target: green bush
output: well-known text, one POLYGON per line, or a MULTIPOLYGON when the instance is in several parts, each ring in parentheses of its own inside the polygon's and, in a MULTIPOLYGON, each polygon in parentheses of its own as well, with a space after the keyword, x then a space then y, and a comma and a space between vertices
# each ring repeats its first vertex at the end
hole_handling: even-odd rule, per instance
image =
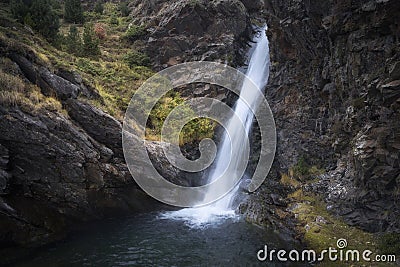
MULTIPOLYGON (((181 111, 182 119, 187 116, 195 116, 194 112, 189 106, 184 103, 185 100, 180 96, 180 94, 174 91, 171 91, 157 102, 150 114, 148 124, 146 135, 148 139, 160 140, 161 132, 166 119, 173 109, 182 104, 181 111)), ((181 125, 181 119, 179 118, 170 121, 171 131, 166 130, 170 136, 164 136, 168 141, 172 141, 173 137, 178 137, 180 145, 197 141, 206 138, 212 138, 214 134, 215 122, 209 119, 203 118, 197 118, 189 122, 183 127, 181 132, 175 132, 181 125)))
POLYGON ((103 14, 104 9, 103 2, 101 1, 97 1, 94 7, 94 12, 98 14, 103 14))
POLYGON ((309 170, 310 166, 308 165, 303 157, 301 157, 298 161, 296 165, 293 168, 293 172, 294 170, 295 175, 302 176, 308 176, 309 174, 309 170))
POLYGON ((130 41, 134 41, 145 35, 146 32, 144 27, 142 26, 130 25, 126 32, 124 36, 124 38, 130 40, 130 41))
POLYGON ((119 6, 119 11, 120 11, 122 16, 125 17, 129 16, 130 12, 129 7, 128 9, 128 4, 125 2, 121 2, 119 6))
POLYGON ((150 64, 150 59, 146 54, 136 51, 131 51, 125 55, 123 59, 126 64, 131 68, 135 67, 136 66, 149 66, 150 64))
POLYGON ((73 23, 83 23, 84 21, 84 17, 82 5, 80 0, 67 0, 65 1, 64 14, 64 18, 66 22, 73 23))
POLYGON ((119 21, 116 15, 114 14, 110 17, 109 22, 109 24, 112 25, 117 26, 119 25, 119 21))
POLYGON ((67 52, 68 52, 77 56, 81 56, 82 54, 82 41, 77 28, 75 25, 71 25, 73 26, 70 26, 69 33, 66 38, 66 44, 67 52))
POLYGON ((59 18, 53 8, 53 4, 54 4, 52 0, 38 0, 26 1, 18 0, 14 0, 10 2, 11 11, 14 17, 20 22, 28 25, 41 34, 46 38, 52 40, 56 38, 60 26, 59 22, 59 18))
POLYGON ((99 46, 99 40, 95 34, 93 24, 90 23, 85 25, 83 35, 83 55, 86 56, 96 56, 101 54, 99 46))

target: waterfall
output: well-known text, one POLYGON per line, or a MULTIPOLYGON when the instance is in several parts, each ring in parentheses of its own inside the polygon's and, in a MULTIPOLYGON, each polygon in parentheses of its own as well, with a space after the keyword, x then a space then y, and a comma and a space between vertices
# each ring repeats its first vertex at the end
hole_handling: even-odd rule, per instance
MULTIPOLYGON (((251 90, 247 90, 249 81, 245 80, 241 88, 240 97, 234 106, 234 111, 237 117, 240 118, 240 122, 231 118, 224 133, 220 144, 216 158, 212 166, 208 181, 209 183, 220 177, 226 171, 235 176, 235 168, 240 161, 245 160, 244 150, 245 142, 242 141, 249 137, 254 116, 252 109, 256 111, 258 102, 257 95, 251 90), (237 123, 242 123, 246 136, 242 136, 243 132, 235 130, 241 126, 237 123)), ((231 205, 239 189, 239 184, 221 199, 207 206, 196 208, 189 208, 162 214, 162 218, 185 220, 192 226, 199 226, 217 221, 222 217, 231 217, 235 215, 235 212, 231 205)), ((249 62, 246 74, 251 81, 259 88, 263 90, 267 83, 269 75, 269 68, 270 64, 268 40, 266 34, 266 26, 258 30, 260 32, 254 37, 252 46, 249 52, 249 62)), ((207 192, 208 195, 214 192, 207 192)))
MULTIPOLYGON (((210 174, 208 182, 211 182, 218 178, 226 171, 235 175, 235 167, 243 160, 249 160, 244 158, 244 150, 245 142, 242 141, 249 137, 254 115, 251 110, 257 110, 257 94, 250 90, 246 90, 250 81, 245 80, 240 91, 240 97, 234 106, 234 111, 241 121, 231 119, 223 136, 214 165, 214 168, 210 174), (237 123, 242 123, 244 127, 246 136, 241 135, 243 132, 235 130, 241 126, 237 123)), ((266 27, 261 29, 260 33, 255 37, 253 46, 250 51, 251 55, 246 75, 258 88, 263 89, 267 84, 269 73, 269 51, 268 40, 266 36, 266 27)), ((232 201, 235 196, 239 186, 236 186, 233 190, 224 197, 212 205, 222 210, 226 210, 230 209, 232 201)))

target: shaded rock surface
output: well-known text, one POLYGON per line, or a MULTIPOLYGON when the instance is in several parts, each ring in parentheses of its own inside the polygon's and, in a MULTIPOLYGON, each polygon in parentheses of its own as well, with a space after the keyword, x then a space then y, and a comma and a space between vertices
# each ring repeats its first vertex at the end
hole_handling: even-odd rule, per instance
POLYGON ((121 135, 121 123, 109 115, 77 98, 86 89, 77 76, 70 81, 52 72, 46 67, 40 65, 32 58, 13 53, 10 57, 18 65, 22 75, 29 81, 38 85, 43 94, 52 95, 61 100, 68 114, 64 114, 54 111, 29 112, 21 110, 18 106, 0 107, 0 248, 18 245, 29 246, 38 246, 64 237, 68 230, 74 228, 82 222, 112 216, 156 209, 160 205, 140 189, 131 176, 123 159, 121 135))
MULTIPOLYGON (((266 94, 275 116, 278 134, 278 144, 275 162, 277 169, 285 173, 303 157, 309 165, 317 165, 326 171, 313 185, 308 185, 304 188, 322 195, 333 213, 341 215, 349 224, 358 226, 371 232, 400 230, 400 190, 400 160, 400 129, 398 68, 400 59, 399 42, 400 33, 397 18, 400 13, 400 7, 396 1, 285 1, 265 0, 265 17, 269 26, 268 32, 270 43, 272 63, 270 81, 266 90, 266 94)), ((267 179, 280 179, 270 175, 267 179)))
POLYGON ((68 112, 72 119, 79 124, 82 129, 83 129, 92 137, 97 141, 103 144, 112 149, 116 157, 123 158, 122 145, 122 127, 121 123, 111 116, 99 109, 87 103, 78 100, 72 99, 68 99, 65 105, 68 112))
POLYGON ((207 1, 203 0, 193 1, 189 0, 177 1, 146 1, 136 0, 131 3, 133 17, 136 18, 134 23, 140 25, 145 25, 148 33, 146 36, 146 52, 154 58, 154 62, 157 67, 165 67, 187 61, 204 60, 226 62, 231 63, 239 63, 239 56, 241 51, 245 46, 245 42, 238 41, 244 39, 248 36, 249 28, 247 10, 241 1, 237 0, 229 0, 207 1))

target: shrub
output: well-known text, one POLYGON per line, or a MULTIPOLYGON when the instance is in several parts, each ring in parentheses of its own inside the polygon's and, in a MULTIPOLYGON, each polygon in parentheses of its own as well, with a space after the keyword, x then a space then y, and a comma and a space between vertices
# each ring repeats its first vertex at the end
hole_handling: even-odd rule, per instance
POLYGON ((128 9, 128 4, 125 2, 121 2, 119 6, 119 11, 120 11, 122 16, 125 17, 129 16, 130 12, 129 7, 128 9))
POLYGON ((106 3, 105 1, 104 8, 104 12, 102 13, 109 15, 113 14, 117 12, 117 5, 115 3, 107 1, 106 3))
POLYGON ((96 23, 94 26, 94 31, 96 35, 100 40, 105 39, 106 35, 106 25, 105 25, 102 23, 96 23))
POLYGON ((150 65, 150 59, 146 54, 136 51, 131 51, 125 55, 123 59, 127 64, 130 68, 132 68, 136 66, 146 66, 150 65))
MULTIPOLYGON (((181 115, 183 119, 186 116, 194 116, 194 112, 189 106, 184 103, 184 99, 177 92, 171 91, 169 93, 157 102, 150 114, 148 124, 148 128, 146 131, 146 138, 150 138, 154 140, 160 140, 161 133, 165 120, 172 110, 181 104, 181 115)), ((198 118, 189 122, 183 127, 181 132, 174 132, 179 128, 181 121, 180 117, 174 120, 170 120, 170 125, 174 128, 166 129, 169 134, 165 137, 169 139, 168 141, 173 141, 168 138, 178 137, 180 145, 200 140, 204 138, 212 138, 214 134, 215 123, 211 120, 203 118, 198 118)))
POLYGON ((142 26, 130 25, 125 34, 124 37, 125 38, 131 41, 134 41, 141 37, 145 35, 145 28, 142 26))
POLYGON ((116 15, 114 14, 110 17, 109 22, 110 23, 108 24, 117 26, 119 25, 119 21, 116 15))
POLYGON ((64 18, 66 22, 73 23, 83 23, 84 21, 84 17, 82 5, 80 0, 67 0, 65 1, 64 14, 64 18))
POLYGON ((94 12, 98 14, 103 14, 104 10, 103 2, 101 1, 97 1, 94 7, 94 12))
POLYGON ((73 26, 70 26, 69 33, 66 38, 66 42, 67 52, 80 56, 82 53, 82 41, 77 28, 75 25, 71 25, 73 26))
POLYGON ((300 157, 296 165, 292 167, 295 174, 296 175, 301 176, 305 176, 309 175, 309 165, 308 165, 303 157, 300 157))

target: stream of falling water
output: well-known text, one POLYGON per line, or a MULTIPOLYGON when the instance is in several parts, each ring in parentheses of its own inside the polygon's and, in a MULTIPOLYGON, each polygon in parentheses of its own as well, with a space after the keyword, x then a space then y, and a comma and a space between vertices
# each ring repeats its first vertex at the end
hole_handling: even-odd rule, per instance
MULTIPOLYGON (((266 33, 266 26, 259 30, 259 33, 254 37, 252 46, 249 53, 250 58, 246 74, 250 81, 245 80, 241 88, 240 97, 234 106, 234 112, 240 118, 240 122, 244 126, 246 136, 243 136, 241 131, 236 131, 241 125, 237 125, 238 121, 231 119, 228 124, 228 127, 224 133, 219 147, 216 159, 210 172, 208 182, 212 182, 220 177, 223 173, 227 171, 235 176, 235 169, 239 163, 245 160, 245 144, 244 140, 249 136, 254 116, 252 110, 257 110, 257 94, 251 90, 246 90, 249 86, 248 82, 253 82, 260 90, 264 89, 268 81, 269 75, 270 60, 269 55, 269 45, 266 33)), ((236 216, 235 211, 235 206, 232 204, 239 190, 239 185, 238 185, 221 199, 209 205, 197 208, 188 208, 170 212, 165 212, 160 215, 163 219, 181 220, 185 221, 189 226, 196 227, 202 227, 220 222, 225 218, 233 218, 236 216)), ((213 194, 213 192, 207 192, 207 194, 213 194)))

